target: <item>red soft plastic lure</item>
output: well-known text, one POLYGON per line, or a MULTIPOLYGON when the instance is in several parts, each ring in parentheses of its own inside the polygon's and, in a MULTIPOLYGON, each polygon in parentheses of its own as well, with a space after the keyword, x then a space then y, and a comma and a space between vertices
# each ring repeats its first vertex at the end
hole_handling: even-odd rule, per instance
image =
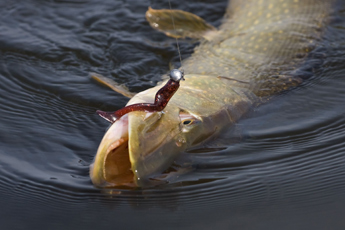
POLYGON ((184 72, 176 69, 172 69, 170 73, 170 79, 156 94, 154 103, 143 103, 133 104, 120 109, 114 112, 106 112, 97 110, 97 114, 105 119, 110 122, 113 123, 124 115, 130 112, 136 111, 157 112, 161 111, 164 109, 171 98, 179 88, 180 84, 179 85, 180 80, 184 80, 184 72))

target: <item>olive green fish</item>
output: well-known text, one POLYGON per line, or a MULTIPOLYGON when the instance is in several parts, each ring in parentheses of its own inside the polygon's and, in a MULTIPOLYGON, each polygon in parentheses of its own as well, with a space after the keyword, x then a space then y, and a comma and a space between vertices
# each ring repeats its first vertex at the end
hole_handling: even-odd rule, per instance
MULTIPOLYGON (((296 86, 303 82, 293 72, 304 63, 308 55, 318 44, 323 29, 328 20, 332 7, 333 1, 318 0, 231 0, 222 24, 218 30, 197 16, 180 10, 154 10, 149 8, 145 16, 152 27, 170 36, 178 38, 188 37, 201 39, 201 43, 190 57, 184 61, 182 67, 185 73, 185 81, 181 82, 180 87, 163 111, 151 113, 137 111, 127 114, 113 124, 103 138, 90 171, 92 181, 96 187, 114 187, 119 186, 142 187, 148 185, 150 180, 158 176, 171 165, 179 154, 189 148, 200 144, 214 137, 223 130, 228 128, 255 105, 262 103, 273 95, 296 86), (171 19, 173 15, 176 30, 172 27, 171 19)), ((134 95, 127 105, 137 103, 152 103, 156 94, 162 84, 134 95)), ((117 91, 130 96, 123 88, 95 74, 94 78, 112 87, 117 91)))

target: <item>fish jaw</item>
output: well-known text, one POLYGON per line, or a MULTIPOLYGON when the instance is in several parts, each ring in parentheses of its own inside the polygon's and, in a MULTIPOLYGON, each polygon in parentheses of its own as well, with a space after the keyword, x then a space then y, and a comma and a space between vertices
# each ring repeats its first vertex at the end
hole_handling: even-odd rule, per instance
POLYGON ((132 171, 131 164, 129 159, 128 150, 128 115, 125 115, 115 122, 108 130, 104 136, 100 144, 95 157, 94 162, 90 167, 90 176, 93 183, 96 187, 112 187, 119 186, 132 187, 136 187, 134 180, 134 175, 132 171))
POLYGON ((150 180, 158 176, 171 165, 177 156, 186 148, 187 144, 181 131, 180 124, 179 112, 178 108, 169 107, 162 112, 149 113, 141 112, 133 112, 128 115, 129 125, 129 139, 128 144, 130 161, 131 161, 136 184, 140 187, 145 187, 146 185, 150 185, 150 180))
POLYGON ((150 179, 159 175, 172 164, 177 155, 185 149, 186 143, 181 135, 179 113, 179 109, 173 106, 166 109, 162 112, 149 113, 145 112, 132 112, 122 117, 111 126, 104 136, 99 146, 94 162, 90 167, 90 176, 93 183, 96 187, 104 188, 117 187, 145 187, 151 184, 150 179))

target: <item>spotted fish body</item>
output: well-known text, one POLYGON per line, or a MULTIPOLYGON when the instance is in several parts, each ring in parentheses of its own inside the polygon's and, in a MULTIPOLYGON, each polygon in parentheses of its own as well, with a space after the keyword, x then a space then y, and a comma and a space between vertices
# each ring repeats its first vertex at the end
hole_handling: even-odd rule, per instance
MULTIPOLYGON (((183 63, 186 81, 182 82, 179 90, 171 100, 170 105, 175 104, 180 108, 199 117, 207 118, 214 121, 217 116, 228 118, 222 119, 218 125, 212 124, 217 128, 234 122, 244 114, 254 104, 262 103, 262 99, 300 84, 302 80, 292 74, 304 61, 307 56, 317 44, 320 38, 323 27, 331 10, 332 1, 316 0, 231 0, 224 21, 216 35, 210 40, 203 40, 189 59, 183 63)), ((143 92, 134 97, 128 104, 136 103, 151 100, 159 86, 143 92)))
MULTIPOLYGON (((134 183, 138 186, 144 186, 143 182, 155 174, 160 173, 170 166, 178 154, 192 146, 197 145, 209 139, 228 127, 235 122, 255 104, 260 104, 268 97, 298 85, 302 80, 294 75, 294 71, 302 65, 308 55, 317 45, 324 26, 331 11, 332 1, 314 0, 231 0, 223 23, 218 31, 212 30, 212 34, 197 47, 191 57, 184 61, 182 67, 185 72, 185 79, 162 113, 148 114, 144 112, 133 112, 128 115, 128 143, 129 159, 133 173, 134 183), (183 119, 186 115, 192 121, 189 125, 184 125, 183 119)), ((136 94, 127 104, 151 102, 161 85, 136 94)), ((112 186, 117 182, 107 180, 106 175, 91 176, 95 185, 102 186, 106 184, 112 186)), ((158 19, 154 27, 164 31, 158 19)), ((173 32, 165 32, 171 36, 173 32)))
POLYGON ((213 40, 203 42, 195 51, 191 58, 186 61, 183 66, 186 73, 201 74, 211 76, 224 76, 252 83, 251 86, 251 91, 258 95, 271 95, 275 93, 286 89, 290 85, 286 81, 286 76, 292 76, 292 71, 302 64, 309 52, 316 46, 326 19, 330 12, 332 1, 320 0, 249 0, 245 1, 241 0, 231 0, 224 22, 220 28, 219 34, 213 40))
MULTIPOLYGON (((204 40, 195 50, 191 57, 184 62, 182 67, 186 74, 186 82, 182 83, 179 91, 171 102, 176 103, 188 110, 193 110, 197 114, 204 114, 208 116, 215 113, 225 106, 234 107, 234 100, 249 104, 260 102, 263 96, 270 96, 299 84, 302 80, 294 75, 294 71, 304 62, 306 57, 317 45, 323 28, 331 9, 332 1, 316 0, 231 0, 224 21, 219 30, 212 40, 204 40), (188 96, 188 101, 184 100, 188 96)), ((158 88, 154 88, 151 92, 155 92, 158 88)))

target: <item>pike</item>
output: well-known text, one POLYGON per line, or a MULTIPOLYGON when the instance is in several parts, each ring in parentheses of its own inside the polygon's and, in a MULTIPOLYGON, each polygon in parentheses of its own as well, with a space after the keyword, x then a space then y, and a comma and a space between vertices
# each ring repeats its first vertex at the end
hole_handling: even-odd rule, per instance
MULTIPOLYGON (((266 101, 272 96, 297 86, 302 82, 302 78, 296 75, 296 70, 303 65, 311 51, 318 45, 322 32, 328 20, 334 0, 231 0, 222 24, 218 30, 196 15, 180 10, 155 10, 150 8, 146 13, 146 17, 151 26, 171 37, 180 38, 190 37, 202 41, 189 58, 184 61, 182 67, 185 72, 185 81, 181 82, 180 87, 161 112, 134 111, 123 116, 111 126, 102 139, 94 161, 90 168, 90 178, 96 187, 114 187, 118 186, 137 187, 146 187, 151 179, 159 175, 171 165, 179 154, 216 136, 236 122, 250 109, 266 101), (171 26, 171 14, 174 18, 176 30, 171 26)), ((133 96, 127 105, 142 103, 152 103, 157 92, 163 85, 158 85, 133 96)), ((111 87, 116 91, 130 97, 133 95, 109 79, 94 74, 93 78, 111 87)))

